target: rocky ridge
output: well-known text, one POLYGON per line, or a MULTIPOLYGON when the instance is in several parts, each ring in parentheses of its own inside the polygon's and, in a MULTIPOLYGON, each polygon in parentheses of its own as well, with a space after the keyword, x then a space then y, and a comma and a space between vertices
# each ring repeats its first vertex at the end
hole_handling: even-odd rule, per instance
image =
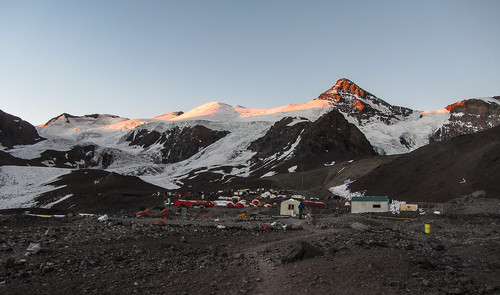
POLYGON ((459 135, 475 133, 484 130, 500 125, 500 97, 497 96, 487 100, 475 99, 464 100, 450 105, 445 108, 450 114, 448 122, 434 132, 430 139, 431 141, 439 141, 448 140, 459 135))
POLYGON ((375 120, 383 122, 386 124, 391 124, 413 114, 413 110, 404 107, 394 106, 366 91, 348 79, 343 78, 338 80, 334 86, 320 95, 316 100, 326 100, 332 102, 333 106, 341 112, 352 118, 356 119, 360 125, 364 125, 375 120))
POLYGON ((17 145, 31 145, 44 140, 38 133, 36 129, 29 122, 25 121, 18 117, 11 115, 0 110, 0 144, 7 148, 11 148, 17 145))

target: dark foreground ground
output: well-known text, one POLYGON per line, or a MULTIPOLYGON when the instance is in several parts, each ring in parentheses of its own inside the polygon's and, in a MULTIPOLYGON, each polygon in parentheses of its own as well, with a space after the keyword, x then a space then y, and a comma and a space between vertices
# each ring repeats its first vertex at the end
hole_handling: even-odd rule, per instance
POLYGON ((178 216, 171 216, 164 226, 153 225, 161 216, 135 218, 122 215, 110 216, 108 221, 98 222, 97 217, 45 218, 15 214, 0 215, 0 294, 234 294, 500 294, 500 215, 496 211, 485 214, 451 214, 416 216, 417 220, 385 219, 375 215, 357 215, 314 212, 313 218, 304 220, 274 217, 278 210, 259 208, 255 210, 268 210, 264 214, 254 211, 245 218, 237 218, 235 210, 199 212, 190 208, 192 215, 186 220, 180 220, 178 216), (431 234, 424 234, 424 224, 431 224, 431 234))

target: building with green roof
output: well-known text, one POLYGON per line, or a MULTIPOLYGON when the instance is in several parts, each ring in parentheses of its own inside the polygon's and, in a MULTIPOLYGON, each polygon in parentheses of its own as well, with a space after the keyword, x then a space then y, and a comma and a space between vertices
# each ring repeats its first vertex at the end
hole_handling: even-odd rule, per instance
POLYGON ((358 197, 352 197, 351 202, 351 213, 384 212, 389 212, 389 198, 386 196, 362 196, 358 197))

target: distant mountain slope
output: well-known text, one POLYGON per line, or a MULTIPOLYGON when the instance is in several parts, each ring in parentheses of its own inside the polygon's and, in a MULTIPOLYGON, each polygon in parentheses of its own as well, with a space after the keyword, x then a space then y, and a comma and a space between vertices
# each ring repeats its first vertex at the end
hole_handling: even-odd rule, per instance
POLYGON ((433 143, 407 154, 396 157, 393 161, 379 167, 372 172, 358 179, 349 186, 352 191, 361 191, 366 190, 366 195, 387 195, 398 200, 444 202, 461 195, 465 195, 480 190, 485 190, 488 197, 500 198, 500 187, 498 183, 500 176, 500 125, 487 130, 473 134, 459 136, 447 141, 433 143))
POLYGON ((448 121, 435 131, 431 137, 431 141, 437 141, 448 140, 459 135, 466 134, 470 134, 500 125, 500 97, 494 97, 490 98, 474 99, 465 100, 449 105, 444 109, 449 112, 450 116, 448 121))
MULTIPOLYGON (((75 177, 61 177, 61 185, 75 186, 70 181, 77 181, 76 176, 85 177, 78 171, 90 168, 97 173, 113 173, 114 177, 126 180, 128 176, 138 177, 141 181, 165 189, 204 190, 243 184, 265 185, 279 179, 280 184, 295 183, 300 172, 301 187, 337 182, 343 177, 349 178, 348 171, 357 176, 387 169, 388 177, 381 174, 354 182, 353 187, 363 183, 371 190, 380 183, 381 192, 393 193, 397 196, 424 198, 410 193, 414 191, 429 193, 423 189, 431 187, 438 194, 454 194, 459 192, 443 190, 426 178, 433 174, 432 165, 439 166, 447 154, 434 159, 432 149, 442 153, 438 145, 432 145, 426 156, 416 157, 430 142, 440 141, 444 144, 458 136, 491 128, 500 124, 500 101, 498 97, 465 100, 436 111, 419 111, 392 105, 363 89, 348 79, 340 79, 329 89, 315 99, 302 104, 294 104, 271 108, 250 108, 225 104, 221 102, 210 102, 185 112, 171 112, 151 118, 130 119, 104 114, 75 116, 64 113, 35 128, 16 117, 3 115, 0 137, 0 188, 14 199, 22 200, 55 190, 46 185, 45 172, 48 176, 66 175, 74 171, 75 177), (43 186, 40 191, 32 188, 33 192, 25 196, 18 193, 24 183, 31 186, 43 186), (398 166, 390 166, 393 160, 404 161, 406 153, 411 164, 405 167, 405 162, 397 162, 402 170, 397 170, 398 166), (335 171, 334 181, 321 173, 335 171), (302 178, 310 172, 311 177, 319 176, 313 182, 302 178), (37 179, 26 177, 25 173, 32 173, 37 179), (381 158, 376 155, 402 155, 381 158), (400 182, 384 183, 394 178, 400 182), (369 166, 362 168, 360 161, 369 166), (287 178, 295 180, 288 183, 287 178)), ((458 171, 470 178, 478 172, 472 162, 462 167, 450 162, 445 165, 456 168, 448 174, 436 174, 434 183, 447 183, 458 171)), ((471 150, 467 158, 485 153, 482 148, 471 150)), ((92 191, 92 185, 82 187, 82 196, 85 190, 92 191)), ((60 192, 49 201, 56 202, 55 198, 64 196, 60 192)), ((488 186, 479 182, 473 188, 488 186)), ((102 190, 113 190, 112 186, 104 186, 102 190)), ((484 155, 485 160, 497 161, 484 155)))
POLYGON ((299 171, 308 170, 323 166, 329 163, 363 157, 376 155, 372 147, 364 135, 355 125, 347 122, 343 115, 336 110, 332 110, 313 122, 288 117, 279 121, 262 137, 252 143, 249 149, 256 153, 252 158, 254 170, 274 171, 284 173, 299 169, 299 171))
POLYGON ((325 100, 331 102, 335 108, 345 115, 350 122, 356 124, 365 135, 379 155, 403 154, 412 151, 433 141, 447 140, 459 135, 472 133, 487 129, 500 124, 500 101, 498 97, 465 100, 455 103, 437 111, 418 111, 403 107, 391 105, 385 101, 366 91, 348 79, 340 79, 334 86, 319 96, 316 100, 325 100))
POLYGON ((154 196, 155 193, 163 190, 163 188, 152 185, 141 180, 137 177, 131 176, 125 176, 100 170, 86 169, 81 169, 61 176, 56 180, 48 184, 57 188, 42 194, 35 199, 39 206, 54 209, 64 209, 69 208, 76 212, 84 210, 97 213, 107 213, 114 212, 118 213, 122 208, 133 208, 138 209, 144 206, 159 205, 158 196, 154 196))

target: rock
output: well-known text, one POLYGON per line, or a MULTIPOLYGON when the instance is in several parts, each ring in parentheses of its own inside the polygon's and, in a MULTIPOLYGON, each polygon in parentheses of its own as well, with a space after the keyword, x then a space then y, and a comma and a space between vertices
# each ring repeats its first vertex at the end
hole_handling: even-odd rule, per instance
POLYGON ((101 222, 103 222, 109 220, 108 214, 107 216, 105 213, 105 215, 98 217, 98 221, 101 222))
POLYGON ((28 253, 35 254, 40 253, 42 249, 40 243, 30 243, 30 244, 26 250, 28 253))
POLYGON ((426 259, 423 259, 421 260, 416 262, 417 266, 423 269, 429 270, 437 268, 436 267, 430 260, 426 259))
POLYGON ((433 250, 437 251, 441 251, 445 250, 445 248, 443 244, 439 243, 433 243, 431 246, 433 250))
POLYGON ((9 258, 5 261, 4 265, 6 269, 13 268, 15 265, 15 259, 11 257, 9 258))
POLYGON ((242 253, 238 253, 234 255, 234 258, 237 259, 244 259, 245 257, 246 256, 242 253))
POLYGON ((306 242, 302 241, 295 245, 281 258, 282 262, 286 262, 284 263, 311 258, 317 256, 322 256, 323 252, 318 248, 313 246, 306 242))
POLYGON ((464 294, 464 292, 459 288, 452 288, 448 290, 447 293, 448 294, 464 294))
POLYGON ((463 285, 467 284, 472 282, 472 279, 469 277, 460 277, 459 280, 459 282, 463 285))
POLYGON ((369 229, 369 226, 366 225, 358 222, 354 222, 351 224, 351 228, 358 230, 365 231, 369 229))

